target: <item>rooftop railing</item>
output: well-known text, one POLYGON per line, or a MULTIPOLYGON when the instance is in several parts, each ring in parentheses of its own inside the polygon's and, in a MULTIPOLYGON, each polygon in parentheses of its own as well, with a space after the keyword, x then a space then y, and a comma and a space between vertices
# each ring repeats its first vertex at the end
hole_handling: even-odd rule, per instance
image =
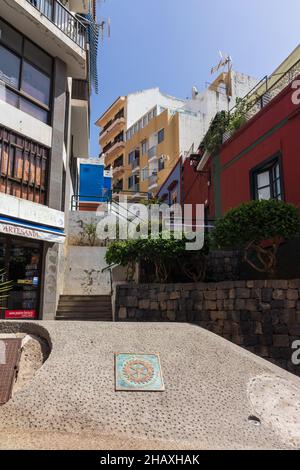
POLYGON ((86 47, 86 28, 84 24, 77 18, 58 0, 27 0, 27 2, 37 9, 41 13, 46 17, 54 24, 65 34, 74 41, 77 45, 83 49, 87 48, 86 47))

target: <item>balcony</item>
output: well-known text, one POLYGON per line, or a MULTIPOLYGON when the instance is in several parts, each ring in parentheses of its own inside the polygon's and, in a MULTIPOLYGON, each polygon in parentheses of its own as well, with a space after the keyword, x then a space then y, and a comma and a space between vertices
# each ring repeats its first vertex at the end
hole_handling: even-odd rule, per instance
POLYGON ((132 172, 134 172, 138 170, 139 170, 140 166, 140 160, 141 159, 137 158, 131 162, 131 166, 132 172))
POLYGON ((117 166, 113 168, 113 177, 121 176, 124 172, 124 167, 122 166, 117 166))
POLYGON ((117 140, 113 142, 104 147, 103 152, 105 154, 105 158, 107 159, 112 157, 115 153, 117 151, 123 150, 125 146, 125 144, 124 140, 117 140))
POLYGON ((67 75, 74 78, 85 79, 87 70, 86 66, 87 56, 86 49, 87 41, 85 25, 75 16, 58 0, 10 0, 8 1, 1 1, 1 16, 9 23, 29 38, 52 56, 60 58, 67 66, 67 75))
MULTIPOLYGON (((280 93, 296 79, 300 73, 300 61, 296 61, 287 71, 281 73, 277 73, 270 76, 265 76, 243 99, 247 109, 244 113, 245 122, 249 121, 253 117, 257 114, 275 98, 280 93)), ((223 143, 224 143, 231 138, 235 131, 227 130, 223 136, 223 143)), ((236 106, 230 110, 231 115, 236 111, 237 107, 236 106)))
POLYGON ((125 119, 124 117, 120 117, 115 120, 114 119, 106 129, 104 128, 100 133, 100 143, 107 139, 108 135, 112 132, 119 132, 124 128, 125 124, 125 119))
POLYGON ((156 145, 152 147, 148 150, 148 161, 150 162, 156 159, 157 155, 157 147, 156 145))
POLYGON ((148 188, 149 190, 154 188, 157 187, 158 183, 158 177, 156 173, 153 173, 153 174, 149 176, 148 181, 148 188))

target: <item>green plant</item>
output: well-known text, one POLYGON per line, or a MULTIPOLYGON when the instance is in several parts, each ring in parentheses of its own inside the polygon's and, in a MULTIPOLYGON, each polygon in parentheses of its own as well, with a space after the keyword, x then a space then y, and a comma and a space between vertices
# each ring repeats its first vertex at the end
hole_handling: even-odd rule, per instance
POLYGON ((253 104, 241 98, 237 98, 235 107, 233 111, 229 113, 225 111, 218 112, 213 120, 208 131, 203 140, 202 144, 207 152, 211 155, 214 155, 218 153, 222 145, 223 141, 223 135, 228 131, 231 135, 244 125, 247 121, 247 113, 253 104))
POLYGON ((115 241, 109 245, 106 255, 106 262, 109 264, 116 264, 129 267, 129 273, 137 262, 143 262, 154 267, 155 279, 158 282, 166 282, 172 270, 182 271, 192 280, 197 281, 204 277, 205 267, 203 263, 204 257, 204 251, 186 251, 186 239, 179 240, 172 237, 166 239, 161 232, 158 238, 142 238, 134 240, 120 241, 115 241))
POLYGON ((13 282, 11 281, 6 281, 6 274, 5 270, 1 269, 0 270, 0 295, 1 309, 3 309, 3 302, 8 296, 8 294, 13 287, 13 282))
POLYGON ((92 246, 96 245, 95 244, 97 231, 97 224, 92 222, 90 223, 88 223, 84 224, 83 230, 85 235, 87 236, 89 245, 92 246))
POLYGON ((223 135, 226 131, 228 127, 228 123, 229 117, 227 112, 223 111, 217 113, 210 126, 209 129, 202 142, 202 144, 205 149, 209 154, 214 155, 218 152, 222 144, 223 140, 223 135))
POLYGON ((213 234, 213 239, 218 248, 239 247, 244 250, 244 260, 253 268, 259 272, 265 272, 273 276, 276 270, 278 249, 283 240, 291 239, 299 235, 300 229, 300 218, 298 209, 291 204, 276 200, 262 200, 260 201, 252 201, 244 203, 228 212, 224 217, 216 222, 215 228, 213 234))

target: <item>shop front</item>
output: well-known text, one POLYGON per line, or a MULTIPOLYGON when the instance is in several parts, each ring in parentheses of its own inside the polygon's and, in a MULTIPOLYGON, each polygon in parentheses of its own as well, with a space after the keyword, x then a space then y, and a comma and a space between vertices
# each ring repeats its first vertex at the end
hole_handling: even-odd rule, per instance
POLYGON ((43 242, 28 239, 19 237, 3 236, 0 235, 0 268, 3 281, 7 280, 11 282, 11 288, 7 297, 2 300, 0 317, 7 319, 38 319, 40 316, 40 307, 41 293, 43 265, 43 242))
POLYGON ((0 201, 0 284, 6 281, 10 281, 10 289, 7 295, 1 298, 0 291, 0 319, 43 319, 43 304, 44 290, 46 282, 47 264, 45 260, 48 249, 54 246, 65 242, 64 225, 64 213, 27 201, 1 194, 0 201), (20 217, 11 217, 12 213, 20 217))

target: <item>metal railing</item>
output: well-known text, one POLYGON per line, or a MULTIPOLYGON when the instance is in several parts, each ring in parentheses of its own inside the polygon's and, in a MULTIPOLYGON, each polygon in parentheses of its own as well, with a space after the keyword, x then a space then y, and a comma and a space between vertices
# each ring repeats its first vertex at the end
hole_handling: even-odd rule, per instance
POLYGON ((102 203, 107 203, 112 201, 112 191, 111 189, 107 189, 103 188, 99 193, 101 194, 95 195, 86 195, 78 194, 72 195, 71 200, 71 210, 73 211, 80 210, 80 205, 82 204, 83 205, 91 203, 99 203, 99 205, 102 203))
MULTIPOLYGON (((259 82, 253 88, 243 99, 244 102, 249 104, 247 108, 246 116, 248 121, 272 100, 300 74, 300 59, 286 71, 268 76, 266 76, 259 82)), ((234 113, 237 107, 237 105, 230 110, 230 114, 234 113)))
POLYGON ((157 146, 155 146, 151 147, 148 151, 148 159, 150 159, 156 156, 157 154, 157 146))
POLYGON ((113 200, 120 199, 121 201, 122 196, 126 196, 129 200, 136 197, 137 192, 138 194, 138 199, 143 200, 149 200, 151 196, 152 195, 148 192, 140 191, 139 188, 140 188, 138 182, 129 189, 128 190, 119 188, 113 188, 113 200))
POLYGON ((27 2, 37 9, 41 13, 46 17, 54 24, 65 34, 71 39, 80 47, 85 50, 86 46, 86 28, 84 24, 77 18, 61 3, 57 0, 27 0, 27 2))
POLYGON ((131 162, 131 166, 132 170, 133 170, 137 169, 140 165, 140 160, 141 159, 137 158, 135 159, 131 162))
POLYGON ((158 178, 157 174, 153 174, 149 176, 148 183, 149 187, 153 186, 153 185, 157 184, 158 180, 158 178))

